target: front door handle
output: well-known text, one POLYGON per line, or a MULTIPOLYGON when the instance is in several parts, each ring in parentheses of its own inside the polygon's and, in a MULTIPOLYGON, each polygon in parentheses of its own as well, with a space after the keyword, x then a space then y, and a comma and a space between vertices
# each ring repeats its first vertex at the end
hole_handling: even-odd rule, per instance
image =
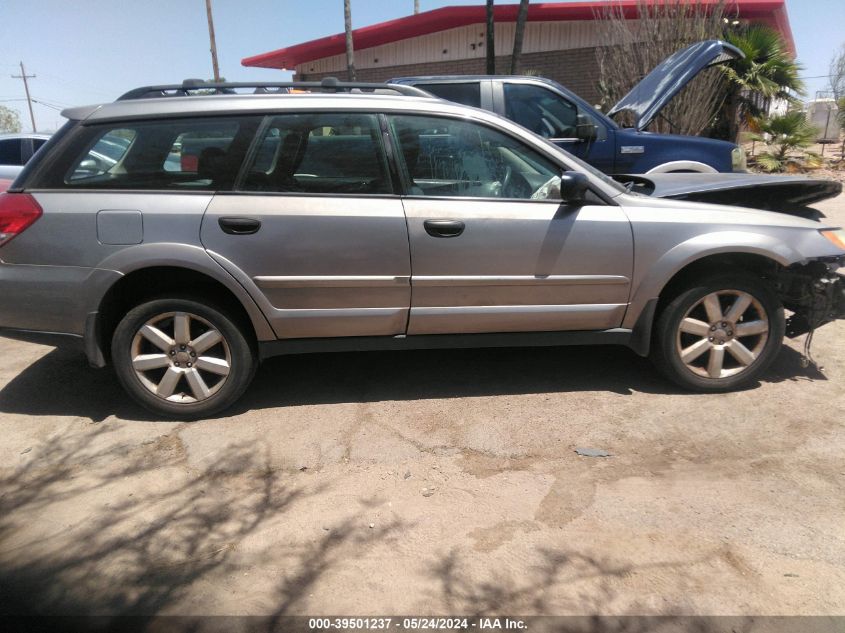
POLYGON ((233 235, 248 235, 256 233, 260 229, 261 225, 260 220, 254 218, 240 217, 220 217, 218 221, 219 226, 225 233, 233 235))
POLYGON ((454 220, 427 220, 423 222, 426 231, 430 236, 435 237, 446 238, 460 236, 466 227, 462 221, 454 220))

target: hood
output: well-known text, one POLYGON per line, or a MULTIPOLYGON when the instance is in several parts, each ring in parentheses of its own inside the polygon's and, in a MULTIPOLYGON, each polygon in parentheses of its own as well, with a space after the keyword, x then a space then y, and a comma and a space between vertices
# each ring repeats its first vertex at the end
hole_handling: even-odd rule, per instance
POLYGON ((617 175, 613 178, 623 184, 631 182, 633 191, 654 197, 679 199, 786 212, 799 212, 807 206, 839 195, 843 190, 842 184, 832 180, 799 176, 773 175, 749 173, 711 174, 685 173, 669 174, 617 175))
POLYGON ((745 57, 742 51, 732 45, 720 40, 707 40, 696 43, 676 52, 664 60, 647 75, 607 113, 611 118, 620 112, 629 111, 634 114, 636 129, 642 130, 648 126, 671 99, 705 68, 745 57))

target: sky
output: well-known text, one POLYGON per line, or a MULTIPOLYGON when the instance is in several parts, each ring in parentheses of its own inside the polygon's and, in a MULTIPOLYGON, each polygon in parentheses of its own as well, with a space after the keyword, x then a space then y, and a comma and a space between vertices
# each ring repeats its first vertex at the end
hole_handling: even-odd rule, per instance
MULTIPOLYGON (((0 0, 0 104, 19 110, 25 132, 31 129, 22 80, 10 77, 21 74, 18 62, 23 61, 28 75, 37 75, 30 82, 38 131, 53 131, 62 124, 61 108, 110 101, 131 88, 150 84, 179 83, 186 78, 210 78, 212 73, 204 0, 0 0)), ((212 0, 221 75, 231 81, 285 81, 291 74, 271 69, 245 68, 239 64, 242 58, 343 31, 343 0, 212 0)), ((804 77, 811 97, 826 86, 829 61, 845 40, 845 0, 787 0, 787 8, 804 77)), ((357 28, 413 13, 413 0, 352 0, 353 27, 357 28)), ((420 11, 458 4, 484 4, 484 0, 420 0, 420 11)))

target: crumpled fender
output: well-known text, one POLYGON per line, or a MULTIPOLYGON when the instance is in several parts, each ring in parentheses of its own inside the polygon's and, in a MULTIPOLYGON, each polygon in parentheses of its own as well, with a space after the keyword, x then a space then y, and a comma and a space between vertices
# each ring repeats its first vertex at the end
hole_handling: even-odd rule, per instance
POLYGON ((754 254, 769 258, 784 266, 806 259, 798 250, 773 236, 749 231, 718 231, 695 236, 677 245, 663 254, 659 259, 648 266, 648 272, 633 291, 630 305, 623 322, 623 327, 633 328, 649 300, 656 299, 662 290, 675 274, 687 266, 706 257, 719 254, 754 254))

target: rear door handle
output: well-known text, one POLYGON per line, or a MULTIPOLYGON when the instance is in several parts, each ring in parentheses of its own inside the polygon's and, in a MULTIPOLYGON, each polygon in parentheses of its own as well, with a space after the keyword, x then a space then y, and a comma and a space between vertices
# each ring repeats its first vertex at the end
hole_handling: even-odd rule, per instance
POLYGON ((225 233, 233 235, 247 235, 256 233, 260 229, 261 225, 260 220, 254 218, 240 217, 220 217, 218 221, 219 226, 225 233))
POLYGON ((445 238, 454 237, 461 235, 465 228, 464 222, 456 220, 424 220, 424 227, 429 236, 445 238))

